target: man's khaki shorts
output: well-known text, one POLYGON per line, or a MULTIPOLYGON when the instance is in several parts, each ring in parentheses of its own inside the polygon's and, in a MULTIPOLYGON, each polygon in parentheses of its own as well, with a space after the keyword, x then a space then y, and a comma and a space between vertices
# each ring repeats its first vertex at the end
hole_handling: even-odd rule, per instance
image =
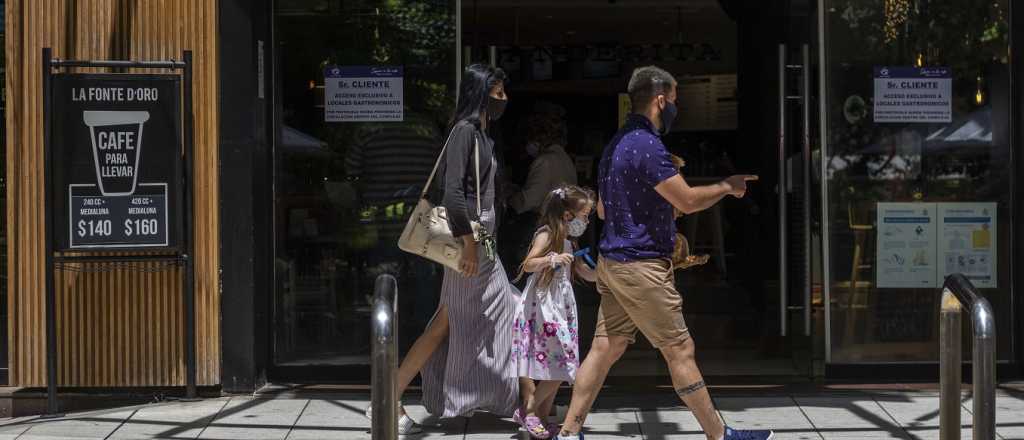
POLYGON ((682 298, 676 289, 672 263, 668 259, 648 260, 624 263, 602 258, 597 266, 597 289, 601 296, 595 337, 619 336, 628 337, 631 343, 635 342, 636 330, 640 330, 653 346, 658 348, 684 342, 690 337, 682 312, 682 298))

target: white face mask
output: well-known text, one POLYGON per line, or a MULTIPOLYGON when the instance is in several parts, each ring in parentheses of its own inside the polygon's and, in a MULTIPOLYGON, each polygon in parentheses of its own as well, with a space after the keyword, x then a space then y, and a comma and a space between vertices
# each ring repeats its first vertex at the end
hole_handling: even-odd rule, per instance
POLYGON ((568 224, 568 232, 571 237, 578 237, 582 236, 585 232, 588 226, 587 222, 575 216, 568 224))

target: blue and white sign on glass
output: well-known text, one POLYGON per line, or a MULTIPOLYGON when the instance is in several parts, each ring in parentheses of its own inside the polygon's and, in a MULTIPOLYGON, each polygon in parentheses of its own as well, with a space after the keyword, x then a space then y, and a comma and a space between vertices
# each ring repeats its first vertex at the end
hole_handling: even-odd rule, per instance
POLYGON ((874 67, 874 123, 950 123, 952 119, 952 77, 950 69, 942 67, 919 68, 915 67, 874 67))
POLYGON ((324 69, 325 85, 325 122, 400 122, 404 120, 403 68, 399 66, 328 66, 324 69))
POLYGON ((878 239, 877 244, 877 285, 881 288, 911 288, 934 287, 936 282, 936 205, 932 203, 877 203, 877 211, 878 239))

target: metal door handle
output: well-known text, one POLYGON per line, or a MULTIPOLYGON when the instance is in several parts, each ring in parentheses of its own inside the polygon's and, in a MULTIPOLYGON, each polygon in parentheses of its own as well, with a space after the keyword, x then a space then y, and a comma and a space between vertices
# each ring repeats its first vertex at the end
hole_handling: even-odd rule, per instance
POLYGON ((780 333, 783 337, 788 335, 788 310, 802 309, 804 317, 804 335, 810 337, 812 324, 811 315, 811 289, 812 281, 811 254, 812 250, 811 241, 811 158, 810 93, 811 82, 810 73, 810 53, 808 44, 802 45, 802 65, 786 65, 787 50, 785 44, 779 44, 779 73, 779 106, 778 169, 779 175, 778 196, 780 244, 779 248, 780 333), (790 99, 799 99, 802 107, 801 172, 803 211, 803 242, 805 254, 803 272, 803 306, 788 307, 788 233, 787 190, 791 183, 787 172, 786 141, 786 102, 790 99), (799 96, 786 96, 786 75, 789 68, 801 70, 801 90, 799 96))
POLYGON ((804 130, 804 254, 804 275, 807 279, 804 284, 804 336, 811 336, 811 283, 812 279, 811 262, 813 247, 811 247, 811 47, 805 44, 803 48, 804 62, 804 89, 801 95, 803 96, 804 130))
POLYGON ((811 163, 812 159, 811 150, 811 111, 810 92, 811 88, 810 67, 810 48, 805 43, 802 47, 802 88, 801 95, 803 123, 803 205, 805 263, 804 272, 805 281, 804 288, 804 318, 805 336, 811 336, 811 297, 812 285, 811 204, 811 163))
POLYGON ((787 211, 786 190, 787 186, 786 159, 786 83, 786 44, 780 44, 778 48, 778 109, 779 115, 778 138, 778 179, 779 241, 779 281, 781 336, 787 336, 787 324, 788 309, 787 286, 787 211))

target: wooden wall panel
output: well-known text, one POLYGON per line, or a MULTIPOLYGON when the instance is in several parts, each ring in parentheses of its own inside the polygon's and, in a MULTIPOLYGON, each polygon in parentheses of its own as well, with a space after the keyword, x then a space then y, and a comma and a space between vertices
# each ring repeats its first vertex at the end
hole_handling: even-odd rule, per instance
MULTIPOLYGON (((10 381, 13 386, 45 386, 45 370, 43 198, 43 140, 41 51, 51 46, 57 59, 118 59, 151 60, 180 59, 183 50, 191 49, 194 55, 195 155, 195 214, 197 378, 200 385, 219 384, 220 366, 217 181, 217 2, 212 0, 7 0, 6 5, 7 147, 9 252, 8 282, 10 381)), ((147 263, 144 272, 125 270, 94 272, 80 266, 55 275, 58 296, 59 386, 97 387, 183 385, 184 379, 182 280, 180 269, 154 271, 163 263, 147 263)))

